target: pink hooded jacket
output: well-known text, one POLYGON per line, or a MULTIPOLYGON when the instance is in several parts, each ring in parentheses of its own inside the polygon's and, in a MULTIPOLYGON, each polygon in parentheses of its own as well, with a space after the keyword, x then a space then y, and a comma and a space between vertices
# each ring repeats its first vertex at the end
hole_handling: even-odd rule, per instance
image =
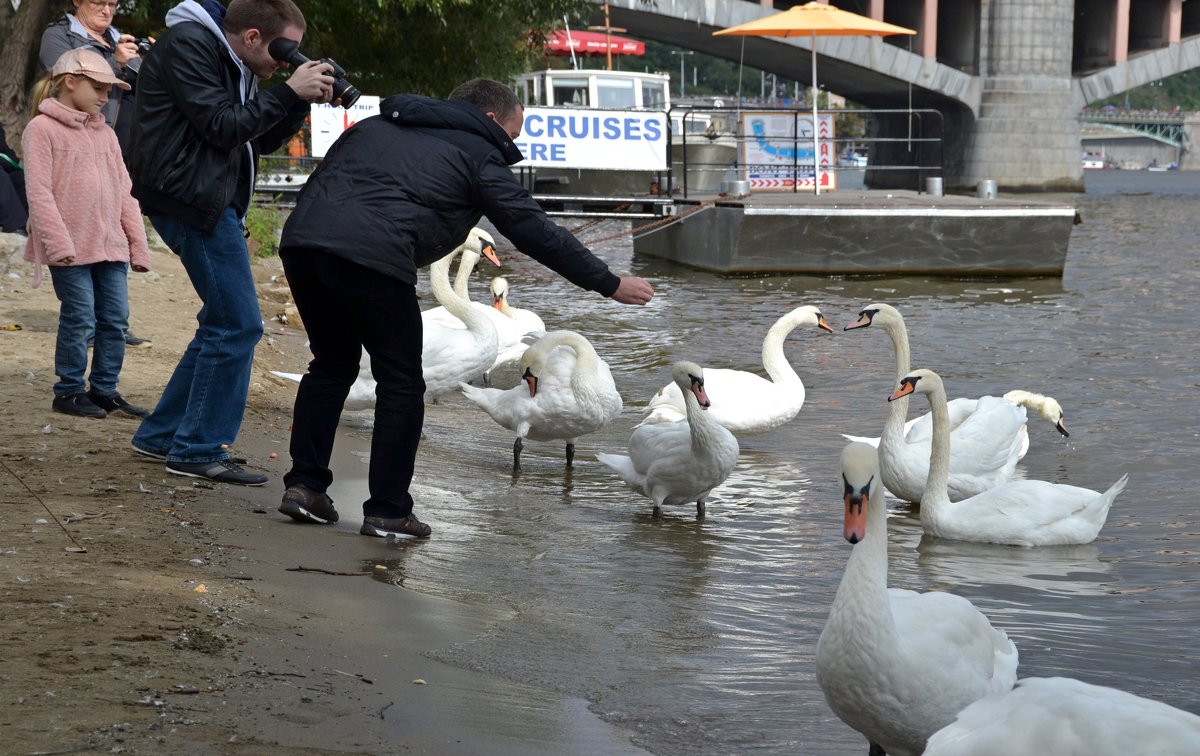
POLYGON ((150 269, 150 256, 140 206, 130 193, 131 184, 115 133, 100 114, 93 116, 69 108, 54 98, 47 98, 39 105, 39 115, 29 122, 22 135, 29 213, 29 236, 24 259, 38 263, 33 285, 38 287, 42 278, 41 264, 61 266, 66 258, 74 257, 71 266, 118 260, 150 269))

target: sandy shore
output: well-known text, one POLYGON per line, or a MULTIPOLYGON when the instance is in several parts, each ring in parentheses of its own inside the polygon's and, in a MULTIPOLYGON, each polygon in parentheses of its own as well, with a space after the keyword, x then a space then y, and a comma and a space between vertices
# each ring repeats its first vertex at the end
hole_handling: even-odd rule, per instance
MULTIPOLYGON (((258 349, 247 415, 235 450, 273 478, 265 488, 248 489, 170 476, 159 463, 128 451, 136 420, 86 420, 50 412, 58 303, 48 281, 39 289, 30 288, 31 267, 15 253, 19 238, 2 235, 0 253, 0 325, 20 328, 0 331, 0 498, 0 602, 0 725, 7 752, 255 753, 398 752, 474 754, 639 753, 625 733, 602 722, 578 699, 445 665, 429 652, 476 638, 502 619, 485 609, 412 592, 372 577, 372 561, 397 561, 420 542, 390 543, 357 535, 353 511, 336 527, 300 526, 277 513, 294 386, 268 371, 303 372, 307 354, 275 259, 255 263, 267 335, 258 349)), ((121 393, 133 403, 152 406, 193 331, 199 303, 175 255, 155 246, 152 274, 130 276, 131 325, 154 346, 127 352, 121 393)))

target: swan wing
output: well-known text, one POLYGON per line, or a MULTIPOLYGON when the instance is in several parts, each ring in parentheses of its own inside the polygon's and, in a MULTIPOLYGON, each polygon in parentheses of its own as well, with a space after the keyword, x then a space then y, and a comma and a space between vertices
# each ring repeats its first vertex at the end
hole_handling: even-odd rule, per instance
POLYGON ((925 756, 1008 756, 1012 754, 1087 754, 1091 756, 1127 756, 1135 753, 1177 756, 1196 753, 1200 746, 1200 717, 1168 705, 1108 687, 1098 686, 1067 678, 1027 678, 1019 681, 1011 691, 981 699, 964 708, 953 722, 935 733, 928 741, 925 756))
POLYGON ((1035 480, 1012 481, 961 501, 939 507, 937 511, 927 513, 935 535, 958 540, 998 543, 1020 546, 1064 545, 1089 543, 1097 537, 1106 520, 1112 503, 1125 487, 1129 479, 1126 474, 1103 493, 1080 487, 1035 480))
POLYGON ((950 712, 951 716, 968 702, 993 693, 1009 690, 1016 680, 1018 653, 1016 647, 1003 631, 993 627, 987 618, 968 600, 954 594, 937 591, 926 593, 889 589, 888 595, 902 647, 913 659, 921 661, 916 666, 932 676, 947 678, 940 681, 931 678, 931 683, 950 687, 961 702, 950 712))

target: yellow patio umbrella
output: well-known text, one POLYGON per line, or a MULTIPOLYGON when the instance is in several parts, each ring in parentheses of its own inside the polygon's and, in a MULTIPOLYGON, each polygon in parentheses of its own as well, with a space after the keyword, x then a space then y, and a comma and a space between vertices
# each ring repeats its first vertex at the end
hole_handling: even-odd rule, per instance
POLYGON ((714 36, 727 35, 791 37, 798 36, 807 36, 811 38, 810 47, 812 58, 814 191, 819 195, 819 183, 817 83, 817 66, 816 37, 821 36, 886 36, 896 34, 916 35, 914 30, 876 20, 823 3, 813 1, 773 15, 714 32, 714 36))

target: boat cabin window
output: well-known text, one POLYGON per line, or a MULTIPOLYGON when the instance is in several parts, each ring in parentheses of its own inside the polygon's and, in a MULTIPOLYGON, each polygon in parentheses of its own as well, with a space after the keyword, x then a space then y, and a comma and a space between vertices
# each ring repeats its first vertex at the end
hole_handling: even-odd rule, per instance
POLYGON ((642 96, 642 107, 649 109, 662 110, 666 110, 668 103, 665 84, 657 82, 649 82, 643 81, 641 86, 642 96))
POLYGON ((588 99, 588 82, 586 78, 555 78, 553 82, 553 105, 572 107, 588 107, 590 103, 588 99))
POLYGON ((631 109, 637 107, 636 98, 635 81, 631 79, 614 79, 612 80, 597 80, 598 107, 604 109, 631 109))

